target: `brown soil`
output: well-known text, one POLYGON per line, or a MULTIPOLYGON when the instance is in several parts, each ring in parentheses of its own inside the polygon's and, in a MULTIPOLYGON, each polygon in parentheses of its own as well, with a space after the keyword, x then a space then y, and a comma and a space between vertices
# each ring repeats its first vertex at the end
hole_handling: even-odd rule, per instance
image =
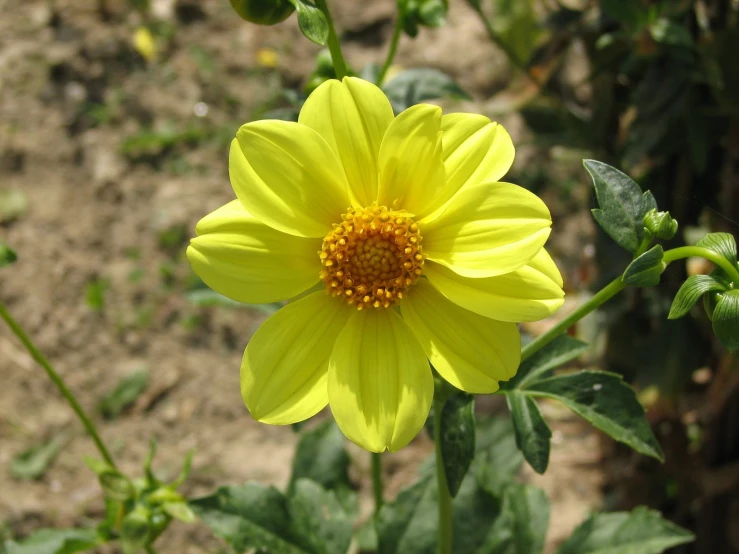
MULTIPOLYGON (((196 448, 193 475, 184 488, 187 494, 207 493, 221 484, 256 480, 285 486, 297 437, 290 429, 261 425, 251 420, 239 396, 238 369, 244 345, 265 316, 249 309, 196 308, 183 296, 192 279, 181 248, 199 218, 233 197, 227 178, 227 143, 238 125, 279 104, 281 89, 299 86, 312 67, 317 48, 301 37, 294 18, 274 28, 256 28, 237 19, 225 1, 153 1, 155 17, 174 31, 154 63, 146 63, 132 47, 132 33, 143 20, 122 0, 33 0, 0 2, 0 190, 19 190, 28 200, 28 209, 14 220, 0 220, 0 237, 19 252, 18 264, 0 273, 0 296, 89 410, 126 375, 143 368, 150 372, 151 385, 133 407, 109 422, 97 416, 103 436, 125 472, 138 474, 152 436, 160 442, 156 468, 164 476, 174 477, 187 450, 196 448), (160 131, 169 127, 181 132, 193 128, 195 136, 174 144, 134 147, 125 141, 149 128, 160 131), (85 299, 91 283, 107 282, 103 305, 97 308, 85 299), (274 70, 258 65, 257 51, 269 47, 280 55, 274 70), (201 101, 208 106, 207 116, 197 117, 192 109, 201 101)), ((19 538, 40 527, 79 525, 102 514, 102 500, 95 476, 83 465, 82 456, 97 454, 63 399, 6 328, 0 329, 0 522, 19 538), (19 481, 10 477, 10 460, 25 449, 71 431, 67 444, 46 473, 38 481, 19 481)), ((423 31, 417 40, 402 39, 398 61, 405 66, 434 66, 451 74, 477 100, 452 107, 458 110, 501 110, 489 97, 506 86, 511 75, 500 53, 487 42, 482 26, 462 2, 454 2, 447 27, 423 31)), ((555 439, 551 467, 545 477, 523 476, 546 489, 553 503, 549 550, 601 502, 598 437, 588 427, 547 405, 555 418, 555 439)), ((393 0, 349 1, 335 3, 338 26, 348 34, 346 53, 354 66, 381 60, 392 28, 393 0)), ((223 546, 201 526, 174 525, 156 544, 161 553, 217 552, 223 546)), ((390 497, 414 477, 416 465, 430 450, 428 439, 420 438, 406 450, 386 457, 387 484, 390 497)), ((579 260, 582 237, 590 233, 579 215, 561 219, 563 234, 555 242, 561 258, 579 260)), ((368 457, 356 447, 351 449, 365 514, 369 510, 368 457)), ((520 122, 502 114, 515 140, 521 137, 520 122)))

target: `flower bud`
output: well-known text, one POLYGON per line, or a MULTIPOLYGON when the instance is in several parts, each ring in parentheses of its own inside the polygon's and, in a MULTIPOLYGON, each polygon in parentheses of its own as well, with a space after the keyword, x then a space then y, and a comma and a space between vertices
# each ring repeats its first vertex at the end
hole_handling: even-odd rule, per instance
POLYGON ((670 216, 670 212, 659 212, 654 208, 644 216, 643 225, 651 234, 659 239, 668 240, 674 237, 678 229, 678 222, 670 216))
POLYGON ((241 18, 249 22, 261 25, 274 25, 283 21, 292 14, 295 8, 288 0, 230 0, 231 5, 241 18))

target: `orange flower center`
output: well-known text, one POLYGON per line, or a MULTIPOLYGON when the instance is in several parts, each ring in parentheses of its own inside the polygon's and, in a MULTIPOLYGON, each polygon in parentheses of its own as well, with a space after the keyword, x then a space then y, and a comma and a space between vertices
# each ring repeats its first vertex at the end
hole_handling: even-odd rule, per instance
POLYGON ((388 307, 400 300, 423 272, 424 258, 418 224, 405 213, 390 210, 384 206, 375 205, 362 209, 352 208, 342 216, 342 222, 334 225, 333 229, 324 239, 320 256, 323 268, 320 274, 328 292, 335 296, 339 296, 358 309, 388 307))

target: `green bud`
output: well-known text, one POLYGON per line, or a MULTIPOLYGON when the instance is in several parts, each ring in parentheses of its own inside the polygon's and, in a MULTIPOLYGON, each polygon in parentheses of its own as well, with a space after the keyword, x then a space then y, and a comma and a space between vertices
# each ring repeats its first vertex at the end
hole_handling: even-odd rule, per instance
POLYGON ((328 49, 322 49, 316 57, 316 67, 315 74, 327 78, 335 78, 336 76, 335 70, 330 52, 328 49))
POLYGON ((121 545, 125 554, 133 554, 138 552, 148 543, 150 531, 150 527, 149 518, 151 514, 147 509, 137 505, 135 509, 124 517, 121 525, 120 534, 121 545))
POLYGON ((323 83, 329 79, 324 76, 320 75, 316 73, 311 76, 306 84, 305 83, 304 91, 306 95, 310 95, 315 89, 323 83))
POLYGON ((274 25, 283 21, 289 17, 295 9, 292 3, 287 0, 230 0, 231 5, 241 18, 249 22, 261 25, 274 25))
POLYGON ((651 234, 659 239, 668 240, 674 237, 678 229, 678 222, 670 216, 670 212, 659 212, 655 209, 652 209, 644 216, 643 225, 651 234))

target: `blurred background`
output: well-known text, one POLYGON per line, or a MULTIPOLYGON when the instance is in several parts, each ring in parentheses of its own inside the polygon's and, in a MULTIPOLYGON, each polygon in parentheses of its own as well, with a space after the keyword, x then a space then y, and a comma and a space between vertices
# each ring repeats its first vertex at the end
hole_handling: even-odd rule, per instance
MULTIPOLYGON (((233 198, 227 175, 227 147, 238 126, 253 119, 294 117, 306 94, 326 78, 325 54, 301 35, 294 16, 276 27, 258 27, 239 20, 225 0, 0 0, 0 237, 19 253, 18 263, 0 273, 0 296, 101 424, 102 433, 125 472, 138 472, 152 435, 159 440, 158 471, 174 477, 187 449, 196 448, 193 474, 184 489, 189 495, 209 492, 221 484, 255 480, 285 486, 297 437, 292 430, 252 422, 239 396, 238 368, 245 343, 274 307, 238 306, 207 290, 190 270, 183 251, 198 219, 233 198)), ((447 75, 434 94, 445 110, 479 112, 505 125, 517 146, 517 159, 507 180, 535 191, 550 205, 555 224, 549 247, 565 277, 566 313, 626 268, 628 255, 595 229, 590 213, 595 201, 581 159, 596 158, 628 172, 680 221, 680 231, 670 245, 689 244, 710 230, 739 234, 739 4, 736 0, 451 0, 446 21, 422 21, 404 35, 388 81, 397 107, 412 93, 396 80, 408 68, 430 68, 447 75)), ((573 330, 594 346, 580 364, 619 372, 635 385, 667 457, 664 465, 617 446, 553 402, 541 406, 554 430, 552 461, 544 477, 524 467, 523 478, 545 489, 553 502, 548 552, 593 510, 649 505, 698 534, 698 541, 675 552, 723 554, 739 553, 739 360, 716 343, 702 308, 677 322, 666 319, 672 297, 687 274, 711 270, 694 261, 672 265, 657 289, 629 289, 573 330)), ((103 512, 96 476, 81 461, 95 452, 65 402, 6 329, 0 329, 0 537, 22 537, 38 527, 82 525, 103 512)), ((358 74, 382 63, 394 24, 395 0, 337 0, 330 3, 349 63, 358 74)), ((433 448, 430 440, 421 435, 408 449, 384 457, 389 497, 414 478, 418 464, 433 448)), ((173 524, 159 544, 160 553, 228 552, 205 528, 173 524)), ((352 448, 353 474, 365 515, 371 511, 368 455, 352 448)), ((497 397, 477 402, 481 412, 506 412, 497 397)), ((523 327, 534 336, 553 323, 545 321, 523 327)))

